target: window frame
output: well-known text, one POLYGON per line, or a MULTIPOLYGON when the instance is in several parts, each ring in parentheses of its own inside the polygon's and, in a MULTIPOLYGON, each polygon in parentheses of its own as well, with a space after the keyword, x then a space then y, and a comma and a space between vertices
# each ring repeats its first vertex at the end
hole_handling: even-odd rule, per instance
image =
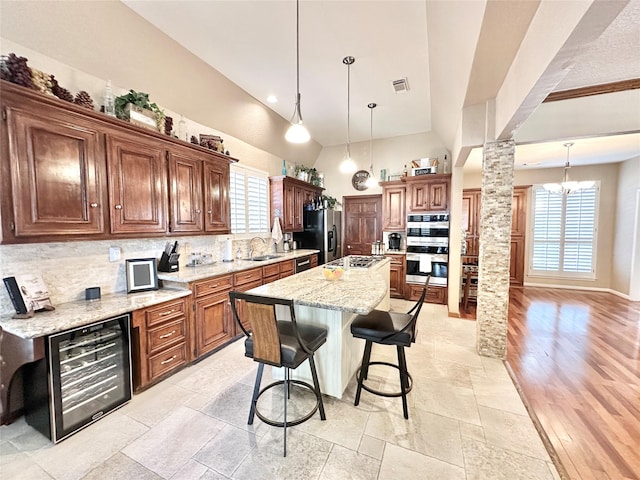
POLYGON ((591 263, 591 272, 568 272, 563 270, 565 243, 566 242, 565 235, 567 215, 566 208, 566 196, 564 196, 562 204, 562 221, 561 225, 559 271, 534 269, 534 250, 536 245, 535 234, 535 221, 536 215, 535 208, 537 192, 546 192, 542 184, 532 185, 531 206, 530 211, 532 212, 529 231, 531 240, 527 249, 529 258, 528 277, 594 281, 597 279, 597 252, 599 225, 600 195, 600 181, 594 181, 595 196, 594 201, 593 228, 593 239, 591 243, 592 248, 591 263))
POLYGON ((270 233, 271 216, 270 207, 271 203, 270 194, 270 188, 269 173, 262 170, 244 165, 232 164, 230 167, 230 186, 229 190, 230 202, 230 232, 236 238, 250 238, 270 233), (266 189, 265 213, 266 224, 264 230, 256 231, 250 231, 249 227, 250 223, 250 214, 248 198, 249 194, 248 181, 250 176, 264 180, 266 189), (233 230, 234 220, 233 218, 234 214, 231 204, 233 196, 232 194, 233 176, 233 172, 244 174, 244 209, 245 231, 240 233, 233 230))

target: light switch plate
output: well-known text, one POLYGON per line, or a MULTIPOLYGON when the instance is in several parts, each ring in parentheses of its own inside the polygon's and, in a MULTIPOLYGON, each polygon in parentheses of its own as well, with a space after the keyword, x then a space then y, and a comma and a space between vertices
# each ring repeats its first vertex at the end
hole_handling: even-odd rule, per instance
POLYGON ((121 256, 121 251, 119 247, 109 247, 109 261, 112 262, 116 262, 120 260, 121 256))

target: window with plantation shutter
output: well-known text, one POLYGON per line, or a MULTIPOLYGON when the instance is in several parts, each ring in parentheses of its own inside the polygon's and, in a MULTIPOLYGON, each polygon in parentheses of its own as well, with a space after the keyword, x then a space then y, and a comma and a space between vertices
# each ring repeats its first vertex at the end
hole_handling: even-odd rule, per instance
POLYGON ((576 278, 595 278, 595 247, 597 224, 599 181, 594 187, 567 195, 562 195, 546 191, 542 186, 538 185, 533 187, 533 237, 530 266, 530 275, 558 276, 576 278))
POLYGON ((268 173, 233 165, 230 174, 230 193, 231 227, 231 233, 263 233, 269 231, 269 202, 268 173))

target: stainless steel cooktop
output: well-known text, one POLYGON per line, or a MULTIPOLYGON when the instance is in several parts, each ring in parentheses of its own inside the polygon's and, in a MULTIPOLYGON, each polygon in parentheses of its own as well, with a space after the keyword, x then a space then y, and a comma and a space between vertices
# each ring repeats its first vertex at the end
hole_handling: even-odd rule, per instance
POLYGON ((332 266, 345 266, 345 260, 348 260, 349 264, 349 268, 368 268, 374 265, 380 261, 384 259, 384 256, 367 256, 351 255, 346 257, 334 260, 326 264, 332 266))

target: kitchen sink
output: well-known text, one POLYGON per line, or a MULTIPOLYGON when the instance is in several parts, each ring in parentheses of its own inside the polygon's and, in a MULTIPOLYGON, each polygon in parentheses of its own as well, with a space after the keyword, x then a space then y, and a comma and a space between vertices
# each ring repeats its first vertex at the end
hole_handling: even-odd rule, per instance
POLYGON ((247 259, 247 260, 254 261, 264 261, 281 257, 281 255, 274 255, 268 254, 270 255, 265 255, 252 257, 247 259))

